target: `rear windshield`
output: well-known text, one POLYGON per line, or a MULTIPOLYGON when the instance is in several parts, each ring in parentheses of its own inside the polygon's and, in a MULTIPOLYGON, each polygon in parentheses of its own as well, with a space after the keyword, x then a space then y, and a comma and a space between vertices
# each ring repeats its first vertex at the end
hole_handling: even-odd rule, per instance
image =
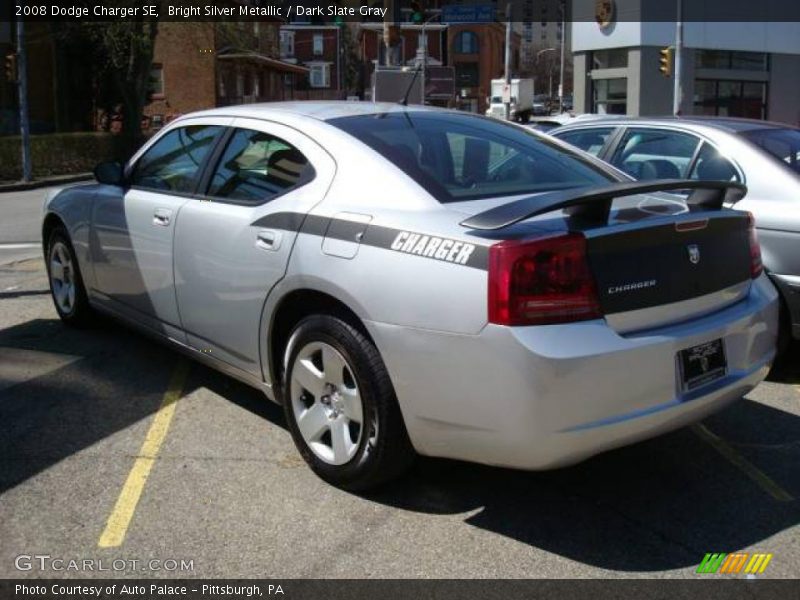
POLYGON ((774 157, 781 161, 796 173, 800 174, 800 130, 792 129, 764 129, 760 130, 742 131, 741 135, 757 145, 774 157))
POLYGON ((599 168, 581 158, 518 127, 494 120, 464 114, 415 111, 399 112, 337 118, 328 122, 368 145, 404 171, 443 203, 551 191, 604 183, 613 179, 599 168))

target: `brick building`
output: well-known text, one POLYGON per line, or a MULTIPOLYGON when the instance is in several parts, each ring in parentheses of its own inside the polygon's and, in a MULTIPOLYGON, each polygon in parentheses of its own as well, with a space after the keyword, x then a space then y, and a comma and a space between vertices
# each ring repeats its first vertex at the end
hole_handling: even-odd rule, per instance
MULTIPOLYGON (((487 99, 490 95, 492 79, 503 77, 505 66, 505 41, 506 27, 504 23, 456 24, 448 26, 447 34, 450 63, 455 68, 455 87, 461 103, 461 108, 473 112, 484 113, 488 107, 487 99)), ((513 75, 519 73, 520 65, 520 35, 512 32, 511 47, 511 69, 513 75)))
POLYGON ((164 22, 160 24, 154 50, 151 102, 145 107, 145 115, 149 118, 151 128, 157 128, 175 117, 188 112, 224 105, 281 100, 292 97, 298 78, 304 78, 308 72, 307 67, 280 60, 279 38, 280 20, 265 20, 258 22, 233 23, 223 26, 205 22, 192 23, 164 22))
POLYGON ((344 86, 342 63, 344 59, 343 53, 341 28, 335 25, 293 23, 280 27, 280 56, 283 61, 304 66, 308 69, 307 77, 298 80, 298 90, 297 97, 303 97, 299 92, 307 88, 305 96, 311 99, 342 99, 344 86))

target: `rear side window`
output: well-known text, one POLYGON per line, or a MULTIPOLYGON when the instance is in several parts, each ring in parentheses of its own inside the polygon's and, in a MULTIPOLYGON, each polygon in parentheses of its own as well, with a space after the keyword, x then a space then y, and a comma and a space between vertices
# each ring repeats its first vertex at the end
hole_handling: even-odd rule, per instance
POLYGON ((742 131, 741 135, 760 147, 769 154, 783 163, 794 172, 800 174, 800 129, 770 129, 742 131))
POLYGON ((167 133, 152 145, 136 163, 130 179, 131 186, 164 192, 190 193, 194 191, 194 187, 200 168, 216 137, 223 128, 216 126, 203 125, 178 128, 167 133))
POLYGON ((253 205, 264 203, 279 195, 313 179, 313 168, 302 153, 284 140, 260 131, 236 129, 231 137, 221 158, 214 170, 209 186, 208 195, 217 198, 253 205))
POLYGON ((698 154, 697 160, 690 175, 691 179, 699 180, 724 181, 731 181, 740 182, 741 180, 737 171, 733 164, 719 153, 716 148, 704 142, 698 154))
POLYGON ((612 177, 584 159, 518 127, 493 120, 464 114, 415 111, 398 112, 337 118, 328 122, 365 143, 400 168, 443 203, 533 193, 598 184, 610 181, 612 177))
POLYGON ((691 162, 700 140, 693 135, 665 130, 630 128, 624 134, 611 160, 614 165, 635 178, 644 180, 682 178, 686 177, 691 162))
POLYGON ((565 133, 553 132, 552 135, 570 144, 598 157, 601 150, 614 130, 614 128, 592 128, 584 130, 563 132, 565 133))

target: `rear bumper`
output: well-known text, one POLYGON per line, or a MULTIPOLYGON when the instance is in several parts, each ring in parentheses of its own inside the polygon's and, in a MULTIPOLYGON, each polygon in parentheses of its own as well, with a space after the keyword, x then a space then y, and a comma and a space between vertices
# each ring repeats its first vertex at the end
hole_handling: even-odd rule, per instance
POLYGON ((748 393, 766 376, 775 351, 778 314, 777 291, 765 276, 753 283, 747 298, 725 309, 678 325, 621 336, 601 320, 562 325, 511 328, 489 325, 477 335, 455 335, 370 322, 369 328, 388 366, 413 445, 422 454, 528 469, 545 469, 573 463, 602 451, 666 432, 700 419, 748 393), (677 351, 718 338, 723 338, 729 371, 725 377, 689 393, 682 394, 676 360, 677 351))

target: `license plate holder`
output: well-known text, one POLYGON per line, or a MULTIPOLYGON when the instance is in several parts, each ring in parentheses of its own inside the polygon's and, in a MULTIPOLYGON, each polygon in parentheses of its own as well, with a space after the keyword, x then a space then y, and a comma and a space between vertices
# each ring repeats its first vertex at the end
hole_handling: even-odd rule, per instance
POLYGON ((727 361, 724 346, 722 339, 717 339, 678 351, 678 364, 680 372, 681 383, 683 391, 691 391, 725 376, 727 372, 727 361))

